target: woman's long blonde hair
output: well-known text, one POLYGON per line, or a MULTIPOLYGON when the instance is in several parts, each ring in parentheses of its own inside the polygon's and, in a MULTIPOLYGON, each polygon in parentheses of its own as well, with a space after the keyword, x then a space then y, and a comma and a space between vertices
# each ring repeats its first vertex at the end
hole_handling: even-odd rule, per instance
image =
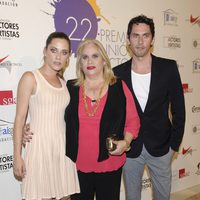
POLYGON ((112 85, 113 84, 116 82, 116 77, 113 72, 112 69, 111 65, 110 60, 105 49, 101 43, 98 40, 94 39, 86 39, 82 41, 81 41, 77 49, 77 54, 76 69, 77 81, 76 79, 75 85, 82 85, 85 79, 85 76, 81 68, 81 58, 84 47, 89 44, 94 44, 97 48, 102 57, 106 64, 104 65, 103 72, 103 76, 105 83, 112 85))

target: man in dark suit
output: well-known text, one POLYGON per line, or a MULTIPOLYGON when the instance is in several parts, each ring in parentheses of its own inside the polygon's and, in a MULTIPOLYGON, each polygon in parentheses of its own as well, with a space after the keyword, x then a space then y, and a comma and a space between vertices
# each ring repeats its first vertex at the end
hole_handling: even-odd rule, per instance
POLYGON ((181 143, 183 137, 185 120, 185 107, 183 90, 181 81, 176 62, 173 60, 157 57, 151 54, 151 50, 154 40, 154 24, 153 20, 143 15, 140 15, 131 19, 128 25, 127 36, 127 40, 130 51, 131 49, 132 58, 128 61, 114 68, 115 75, 124 80, 131 91, 135 101, 141 124, 139 136, 131 145, 131 149, 127 154, 127 161, 124 167, 124 173, 126 193, 126 200, 141 200, 142 178, 145 164, 148 168, 152 183, 153 195, 154 200, 169 200, 171 188, 171 163, 174 152, 177 152, 181 143), (171 114, 169 114, 169 109, 171 110, 171 114))

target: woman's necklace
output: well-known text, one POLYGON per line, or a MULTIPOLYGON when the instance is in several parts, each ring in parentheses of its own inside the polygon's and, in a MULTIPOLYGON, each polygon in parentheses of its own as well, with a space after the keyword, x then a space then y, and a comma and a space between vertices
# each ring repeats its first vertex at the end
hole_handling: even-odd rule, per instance
POLYGON ((89 112, 88 106, 86 98, 85 83, 84 81, 83 84, 83 99, 84 107, 85 111, 89 118, 90 117, 94 117, 96 113, 99 106, 100 101, 101 97, 105 84, 105 82, 100 89, 97 100, 92 100, 92 102, 96 104, 93 105, 93 109, 94 108, 92 112, 89 112))

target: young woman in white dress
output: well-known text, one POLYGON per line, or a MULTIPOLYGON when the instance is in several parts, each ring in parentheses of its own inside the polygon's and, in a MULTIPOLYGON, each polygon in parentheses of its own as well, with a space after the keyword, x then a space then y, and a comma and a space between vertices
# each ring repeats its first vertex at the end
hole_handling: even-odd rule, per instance
POLYGON ((65 156, 65 130, 64 111, 70 100, 70 97, 65 82, 62 77, 62 72, 68 64, 70 55, 70 41, 67 35, 61 32, 52 32, 46 40, 46 45, 43 52, 44 56, 44 63, 42 67, 33 71, 24 72, 19 82, 17 94, 17 99, 16 114, 14 128, 14 135, 13 139, 14 143, 14 163, 13 168, 14 174, 17 179, 22 179, 22 199, 33 200, 61 199, 75 193, 79 192, 79 185, 75 163, 65 156), (30 128, 34 135, 33 139, 25 145, 25 156, 22 155, 22 144, 23 130, 28 113, 30 117, 30 128))

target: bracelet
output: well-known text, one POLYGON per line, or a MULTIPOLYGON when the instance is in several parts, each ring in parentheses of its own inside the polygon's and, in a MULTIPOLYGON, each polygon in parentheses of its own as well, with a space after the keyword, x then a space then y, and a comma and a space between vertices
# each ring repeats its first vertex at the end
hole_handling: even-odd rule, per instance
POLYGON ((129 142, 126 140, 125 139, 126 145, 127 147, 125 151, 127 152, 130 151, 131 147, 129 142))

